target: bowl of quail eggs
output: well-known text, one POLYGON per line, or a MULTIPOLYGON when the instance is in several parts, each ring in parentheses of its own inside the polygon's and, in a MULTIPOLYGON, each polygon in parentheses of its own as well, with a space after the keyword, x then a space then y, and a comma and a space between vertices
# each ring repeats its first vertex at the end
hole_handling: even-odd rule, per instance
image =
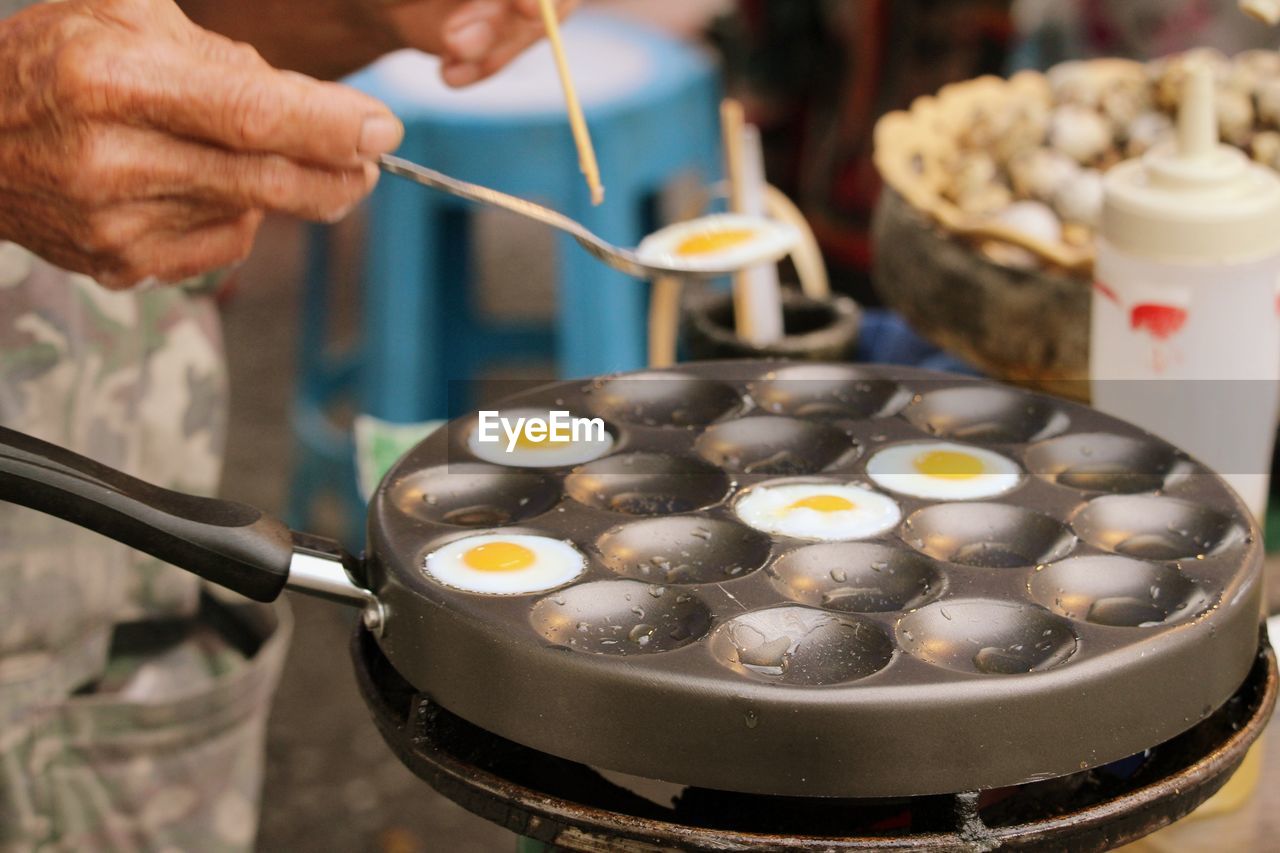
POLYGON ((875 162, 885 184, 874 222, 876 288, 886 305, 901 312, 921 334, 990 375, 1087 401, 1089 316, 1095 232, 1102 213, 1104 174, 1110 167, 1172 138, 1178 99, 1191 64, 1207 62, 1215 69, 1219 130, 1222 141, 1242 149, 1258 162, 1280 170, 1280 52, 1248 50, 1232 58, 1203 49, 1142 63, 1114 58, 1068 62, 1043 73, 1023 71, 1008 78, 983 77, 945 87, 936 95, 917 99, 908 110, 886 114, 875 128, 875 162))

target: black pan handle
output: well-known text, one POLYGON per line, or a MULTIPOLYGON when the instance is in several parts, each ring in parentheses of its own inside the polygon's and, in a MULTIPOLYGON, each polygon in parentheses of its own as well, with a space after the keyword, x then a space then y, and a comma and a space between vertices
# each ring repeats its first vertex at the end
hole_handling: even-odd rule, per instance
POLYGON ((0 426, 0 499, 50 514, 99 533, 261 602, 276 599, 289 578, 293 547, 292 532, 279 520, 253 507, 234 502, 193 496, 163 489, 55 445, 0 426))

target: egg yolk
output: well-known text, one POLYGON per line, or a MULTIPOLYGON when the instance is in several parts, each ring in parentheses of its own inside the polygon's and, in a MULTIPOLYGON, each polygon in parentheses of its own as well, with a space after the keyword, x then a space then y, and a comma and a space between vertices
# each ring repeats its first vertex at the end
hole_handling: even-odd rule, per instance
POLYGON ((675 253, 680 256, 704 255, 722 251, 748 242, 755 236, 756 232, 750 229, 726 229, 694 235, 683 240, 676 247, 675 253))
POLYGON ((809 509, 824 513, 831 513, 856 509, 856 504, 846 498, 835 495, 814 495, 794 501, 787 507, 787 511, 799 509, 809 509))
POLYGON ((463 553, 462 560, 469 568, 484 572, 509 572, 522 570, 531 566, 535 560, 534 552, 521 545, 508 542, 491 542, 474 547, 463 553))
POLYGON ((970 480, 985 473, 982 461, 976 457, 962 452, 940 450, 923 453, 914 460, 914 467, 918 473, 931 477, 955 480, 970 480))

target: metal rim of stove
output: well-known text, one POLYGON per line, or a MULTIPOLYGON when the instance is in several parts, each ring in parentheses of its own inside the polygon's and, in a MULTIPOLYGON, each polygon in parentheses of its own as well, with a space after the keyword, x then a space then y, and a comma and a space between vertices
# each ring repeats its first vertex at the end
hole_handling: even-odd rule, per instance
POLYGON ((989 827, 979 809, 976 793, 885 801, 815 800, 706 792, 751 808, 764 801, 787 810, 813 808, 820 802, 845 813, 847 804, 903 811, 926 825, 919 833, 839 836, 765 831, 682 824, 670 816, 677 814, 632 794, 630 801, 590 768, 515 744, 463 721, 420 694, 390 665, 367 630, 358 627, 351 644, 360 689, 386 742, 405 765, 443 795, 472 812, 517 833, 567 850, 594 851, 605 849, 642 853, 673 849, 698 850, 968 851, 1044 849, 1045 843, 1060 851, 1103 851, 1137 840, 1187 815, 1225 784, 1268 722, 1280 688, 1276 657, 1263 632, 1256 662, 1240 689, 1228 702, 1192 729, 1148 751, 1147 766, 1172 762, 1173 770, 1153 777, 1140 771, 1105 797, 1080 808, 1071 807, 1067 788, 1078 793, 1098 769, 1007 790, 1041 805, 1038 817, 989 827), (547 771, 571 780, 582 796, 566 796, 523 778, 547 771))

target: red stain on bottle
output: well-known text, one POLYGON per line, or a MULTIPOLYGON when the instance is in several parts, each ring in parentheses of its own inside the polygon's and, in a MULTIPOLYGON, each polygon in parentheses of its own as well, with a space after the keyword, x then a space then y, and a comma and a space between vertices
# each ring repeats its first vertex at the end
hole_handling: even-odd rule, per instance
POLYGON ((1145 329, 1157 340, 1166 340, 1179 331, 1185 324, 1187 317, 1187 311, 1180 307, 1156 304, 1140 304, 1131 309, 1130 324, 1133 330, 1145 329))

